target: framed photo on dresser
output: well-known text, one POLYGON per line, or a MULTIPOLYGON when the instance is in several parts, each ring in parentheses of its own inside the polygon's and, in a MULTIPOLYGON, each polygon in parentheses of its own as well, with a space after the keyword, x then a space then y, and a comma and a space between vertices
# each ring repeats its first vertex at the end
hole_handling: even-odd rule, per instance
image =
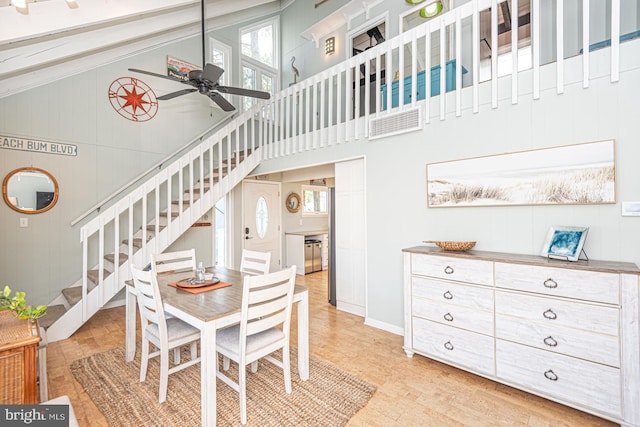
POLYGON ((567 260, 572 261, 576 261, 580 258, 587 235, 588 231, 588 227, 563 226, 551 226, 548 232, 543 246, 541 255, 550 258, 567 260))

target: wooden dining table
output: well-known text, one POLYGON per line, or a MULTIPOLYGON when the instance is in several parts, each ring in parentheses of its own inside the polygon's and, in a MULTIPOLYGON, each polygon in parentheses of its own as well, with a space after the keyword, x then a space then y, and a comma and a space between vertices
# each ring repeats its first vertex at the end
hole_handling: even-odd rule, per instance
MULTIPOLYGON (((232 284, 230 286, 196 294, 168 285, 193 276, 193 271, 158 275, 158 283, 166 312, 201 330, 201 408, 202 426, 216 426, 216 380, 216 365, 217 361, 216 342, 216 330, 239 323, 240 316, 244 275, 238 271, 221 267, 211 267, 206 270, 224 282, 232 284)), ((297 308, 297 339, 298 371, 301 380, 306 381, 309 377, 309 311, 308 290, 306 286, 296 285, 293 301, 297 308)), ((127 362, 133 361, 136 350, 136 292, 132 282, 128 281, 126 288, 126 334, 125 345, 127 362)))

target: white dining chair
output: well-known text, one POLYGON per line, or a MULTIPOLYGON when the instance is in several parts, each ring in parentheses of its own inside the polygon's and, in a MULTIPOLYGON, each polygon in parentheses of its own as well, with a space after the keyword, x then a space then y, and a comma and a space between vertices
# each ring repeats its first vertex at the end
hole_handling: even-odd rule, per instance
POLYGON ((161 253, 151 254, 151 269, 158 274, 171 272, 186 271, 190 270, 195 271, 196 267, 196 257, 195 250, 194 248, 186 250, 161 253))
POLYGON ((270 266, 271 252, 266 252, 254 251, 243 249, 240 270, 243 273, 254 275, 261 275, 269 273, 270 266))
POLYGON ((155 271, 145 271, 132 265, 131 268, 141 320, 142 342, 140 376, 140 382, 145 382, 149 359, 160 355, 160 375, 159 398, 160 404, 166 400, 168 381, 168 375, 198 363, 200 359, 197 354, 197 343, 200 337, 200 331, 177 318, 165 318, 164 308, 161 298, 155 271), (174 366, 169 369, 169 350, 174 349, 179 352, 181 346, 190 344, 191 360, 180 363, 178 358, 174 358, 174 366), (150 343, 156 347, 156 351, 150 353, 150 343))
POLYGON ((241 308, 241 320, 239 324, 222 329, 217 332, 216 349, 223 357, 223 370, 228 369, 230 359, 238 364, 238 383, 235 382, 216 367, 216 376, 239 393, 241 424, 247 423, 246 393, 246 366, 260 359, 266 360, 283 369, 285 389, 287 395, 291 392, 290 356, 289 351, 291 311, 295 284, 295 276, 296 266, 264 275, 245 275, 241 308), (270 354, 282 348, 282 360, 276 359, 270 354))

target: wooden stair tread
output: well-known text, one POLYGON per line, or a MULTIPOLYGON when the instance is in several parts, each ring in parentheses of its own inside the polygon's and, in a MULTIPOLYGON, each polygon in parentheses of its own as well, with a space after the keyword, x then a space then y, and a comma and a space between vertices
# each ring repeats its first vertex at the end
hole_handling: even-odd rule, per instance
MULTIPOLYGON (((128 255, 124 253, 120 253, 119 256, 119 265, 121 265, 127 261, 128 257, 128 255)), ((115 263, 115 254, 108 254, 104 256, 105 260, 109 261, 111 263, 115 263)))
MULTIPOLYGON (((169 213, 167 212, 162 212, 158 215, 161 217, 168 217, 169 215, 169 213)), ((171 212, 171 217, 174 218, 178 217, 179 215, 179 213, 177 212, 171 212)))
MULTIPOLYGON (((133 241, 133 246, 136 248, 140 249, 142 246, 142 239, 140 238, 134 238, 133 241)), ((126 239, 121 242, 125 245, 129 245, 129 239, 126 239)))
MULTIPOLYGON (((156 228, 156 226, 154 225, 147 225, 146 229, 149 231, 155 232, 156 228)), ((164 225, 160 225, 159 228, 160 232, 161 231, 167 227, 164 225)))
MULTIPOLYGON (((95 269, 93 270, 88 270, 87 273, 87 277, 90 282, 89 284, 90 288, 89 290, 94 289, 92 288, 91 287, 91 281, 93 284, 97 284, 99 280, 99 270, 95 269)), ((105 278, 112 274, 112 272, 105 269, 103 269, 103 277, 105 278)))
POLYGON ((46 330, 50 326, 63 315, 66 313, 66 308, 62 305, 52 305, 47 307, 47 314, 42 317, 38 319, 38 325, 46 330))
MULTIPOLYGON (((82 299, 82 289, 81 285, 76 287, 66 288, 62 290, 62 294, 69 303, 70 307, 76 304, 82 299)), ((97 286, 89 281, 88 286, 88 293, 97 286)))

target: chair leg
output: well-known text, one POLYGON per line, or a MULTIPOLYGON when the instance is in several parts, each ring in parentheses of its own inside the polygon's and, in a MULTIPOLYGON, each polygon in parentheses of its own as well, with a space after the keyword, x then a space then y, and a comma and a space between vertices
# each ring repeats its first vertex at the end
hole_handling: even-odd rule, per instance
POLYGON ((168 375, 169 353, 168 349, 160 350, 160 368, 159 403, 163 403, 166 399, 168 384, 168 375))
POLYGON ((197 341, 193 341, 191 344, 191 350, 190 348, 191 354, 191 360, 195 360, 197 357, 197 341))
POLYGON ((246 365, 241 363, 239 366, 239 380, 238 382, 239 388, 240 408, 241 424, 245 425, 247 421, 247 413, 246 415, 247 410, 246 405, 247 407, 246 394, 246 365))
POLYGON ((149 341, 143 338, 142 341, 141 355, 140 378, 140 382, 144 382, 146 378, 148 364, 149 354, 150 349, 149 348, 149 341))
POLYGON ((173 354, 174 364, 176 365, 180 364, 181 359, 180 348, 181 347, 177 347, 173 349, 173 354))
POLYGON ((256 373, 258 369, 258 360, 257 360, 253 362, 252 362, 250 366, 251 366, 251 371, 252 373, 256 373))
POLYGON ((291 382, 290 361, 290 355, 288 345, 284 345, 286 346, 282 349, 282 362, 284 374, 285 390, 287 394, 291 394, 292 390, 291 382))
POLYGON ((224 356, 223 357, 223 370, 226 371, 230 368, 230 359, 228 357, 224 356))

